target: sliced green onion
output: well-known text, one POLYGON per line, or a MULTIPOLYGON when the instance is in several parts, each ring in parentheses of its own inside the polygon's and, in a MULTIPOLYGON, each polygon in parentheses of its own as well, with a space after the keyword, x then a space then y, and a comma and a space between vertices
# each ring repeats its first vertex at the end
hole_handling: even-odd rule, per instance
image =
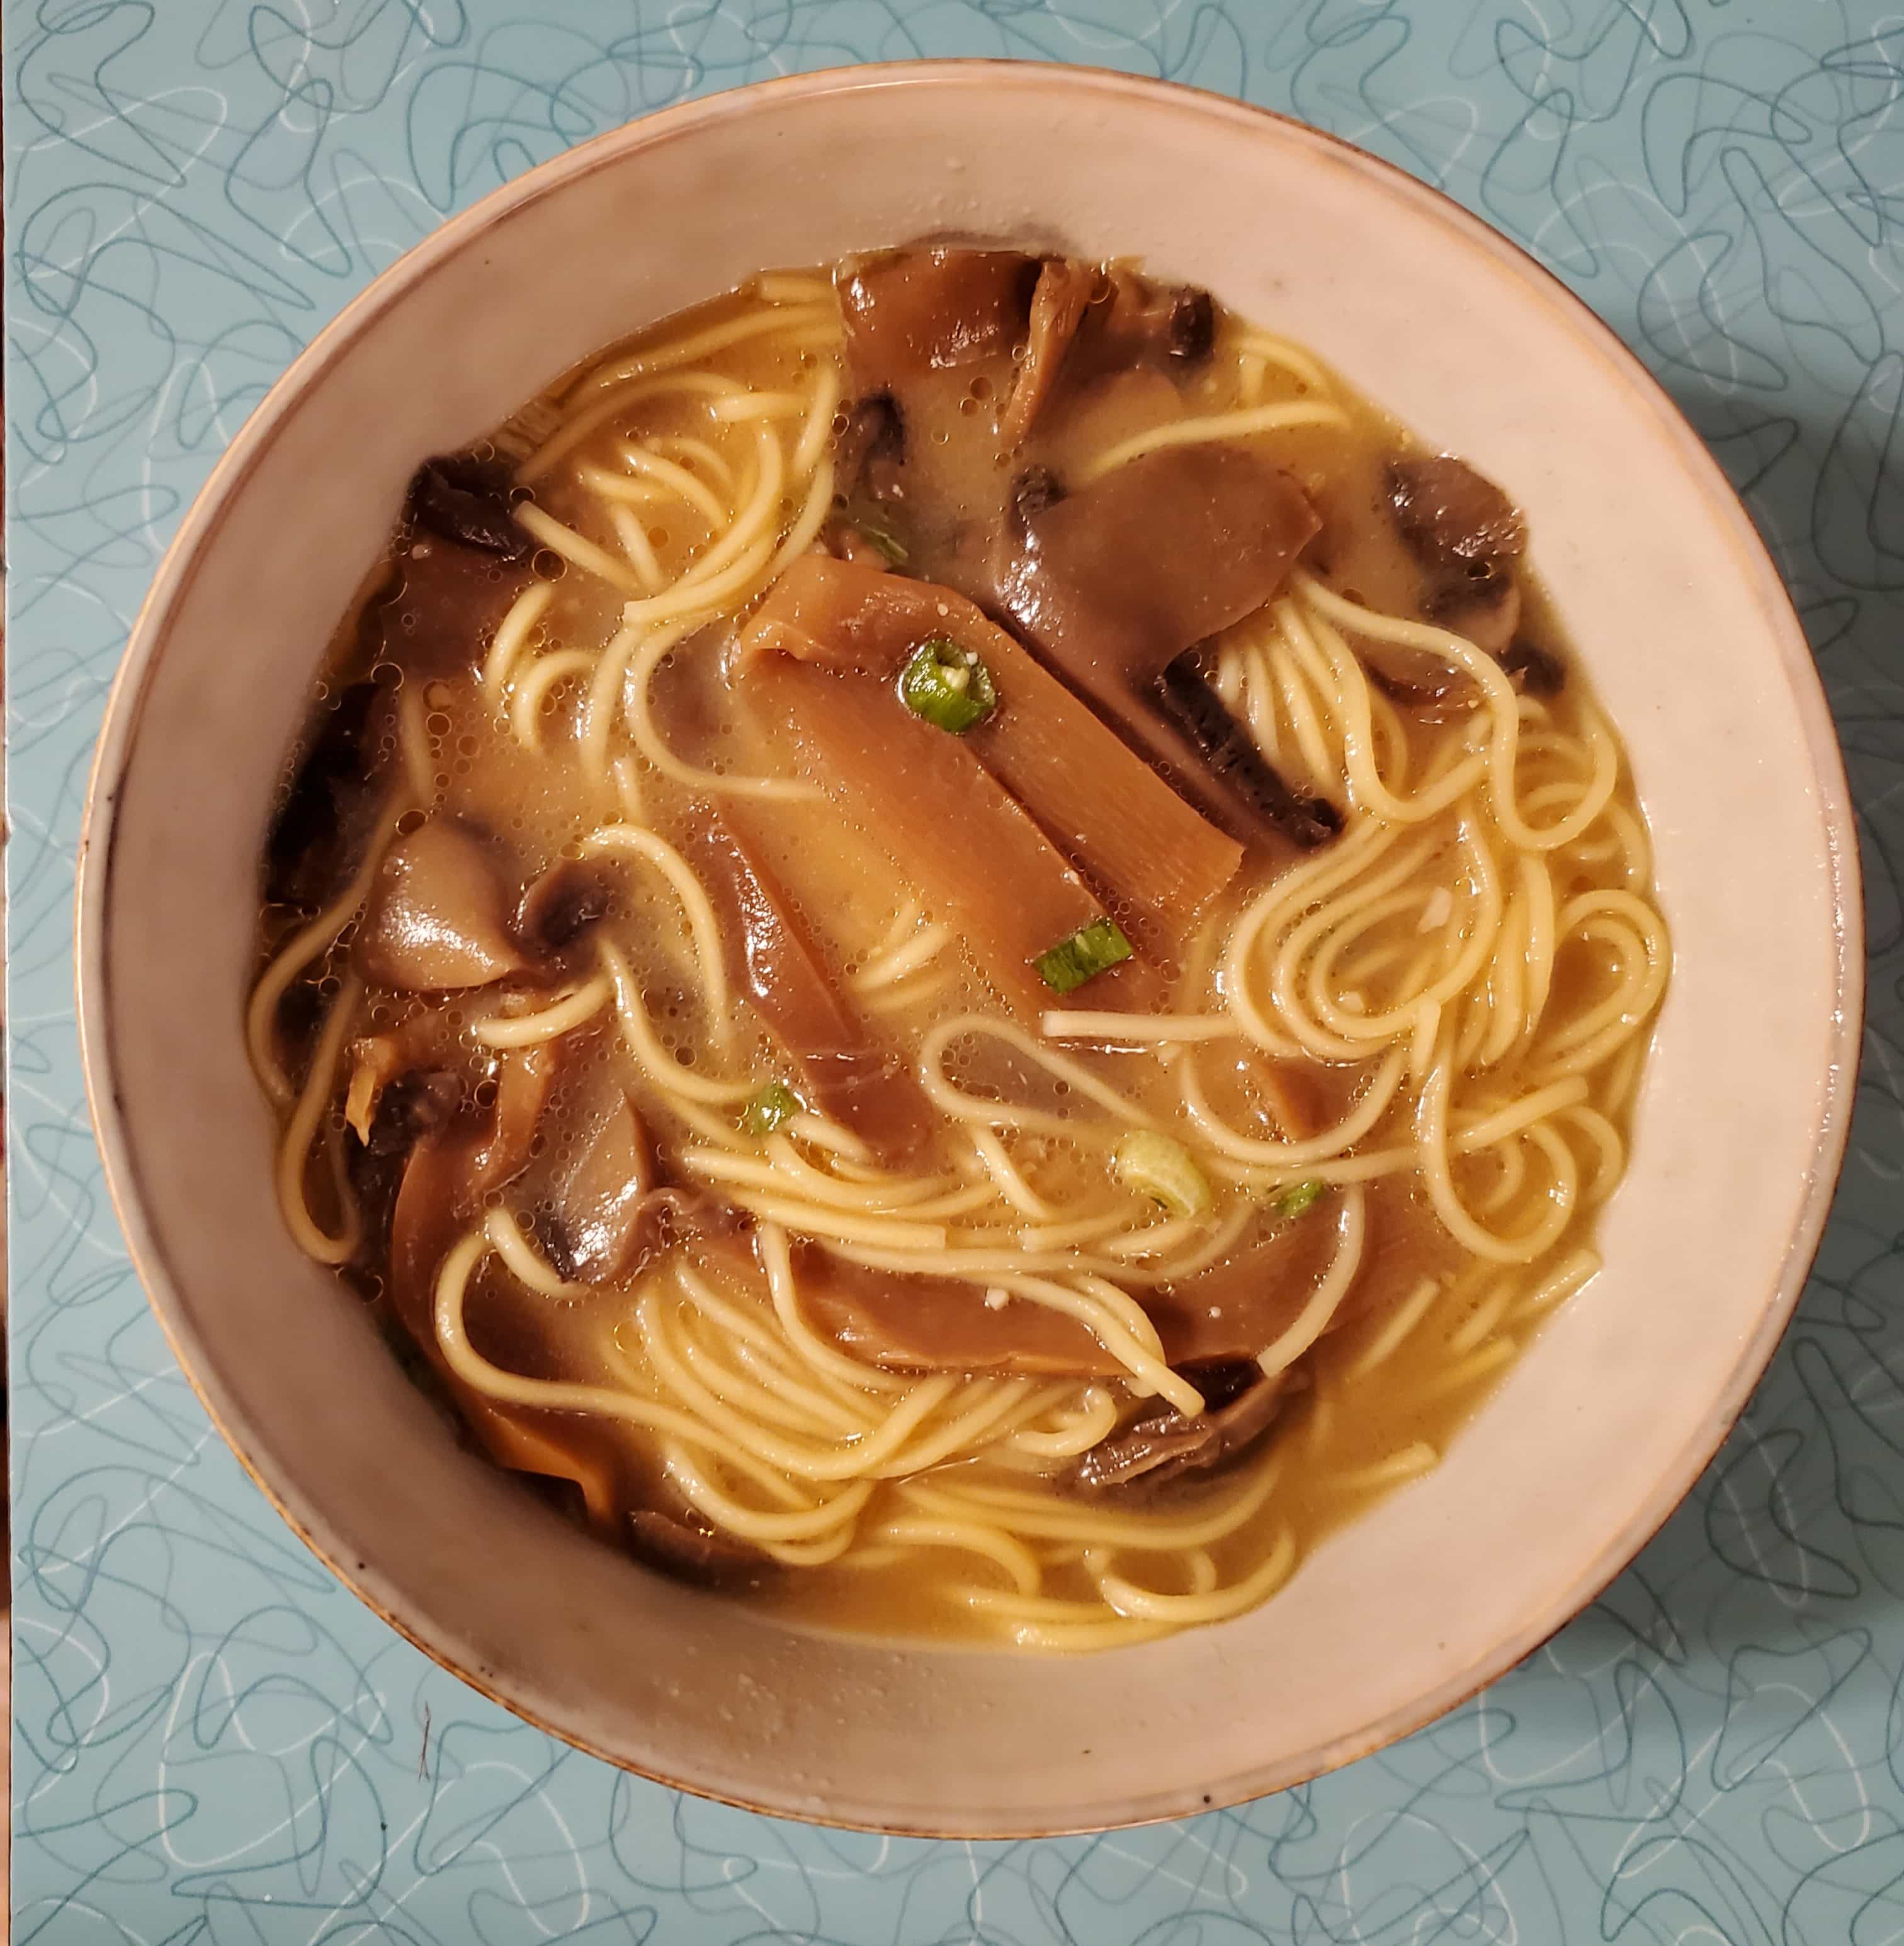
POLYGON ((1133 948, 1114 920, 1101 916, 1036 956, 1033 963, 1046 985, 1060 995, 1068 993, 1093 978, 1131 956, 1133 948))
POLYGON ((1325 1186, 1321 1181, 1309 1180, 1297 1185, 1276 1200, 1275 1207, 1280 1215, 1287 1219, 1299 1219, 1307 1212, 1322 1195, 1325 1186))
POLYGON ((853 527, 876 547, 892 567, 904 567, 909 560, 909 551, 895 530, 880 516, 849 507, 847 517, 853 527))
POLYGON ((1175 1218, 1198 1217, 1209 1214, 1213 1202, 1210 1183, 1185 1147, 1170 1136, 1149 1131, 1136 1131, 1121 1139, 1113 1154, 1114 1168, 1125 1185, 1154 1200, 1175 1218))
POLYGON ((739 1126, 746 1134, 761 1138, 778 1129, 784 1123, 802 1110, 803 1104, 787 1083, 777 1080, 759 1089, 747 1102, 739 1118, 739 1126))
POLYGON ((930 638, 909 659, 901 675, 898 692, 907 708, 929 723, 954 734, 963 734, 988 716, 997 706, 997 693, 988 671, 978 656, 945 637, 930 638))

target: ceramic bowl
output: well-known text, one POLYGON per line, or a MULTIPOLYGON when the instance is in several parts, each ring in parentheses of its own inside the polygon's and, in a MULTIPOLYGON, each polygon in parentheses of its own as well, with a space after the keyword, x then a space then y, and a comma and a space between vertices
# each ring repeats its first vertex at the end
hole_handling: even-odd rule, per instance
POLYGON ((377 1613, 466 1681, 534 1722, 615 1762, 693 1790, 789 1816, 926 1833, 1020 1835, 1140 1821, 1249 1798, 1340 1764, 1426 1722, 1516 1663, 1603 1586, 1684 1495, 1740 1409, 1790 1314, 1819 1234, 1845 1132, 1859 1005, 1856 854, 1840 757, 1802 632, 1752 527, 1704 448, 1639 365, 1560 285, 1455 205, 1349 147, 1281 119, 1176 87, 1046 66, 966 63, 878 67, 777 82, 657 113, 534 170, 436 231, 354 302, 271 391, 184 520, 134 632, 98 753, 80 874, 80 996, 88 1076, 110 1185, 135 1262, 175 1348, 224 1434, 286 1519, 377 1613), (1229 1623, 1097 1657, 1061 1660, 870 1645, 794 1632, 744 1606, 666 1583, 580 1535, 456 1444, 341 1287, 292 1246, 270 1191, 271 1126, 241 1047, 260 848, 275 781, 329 632, 383 542, 419 458, 465 442, 588 352, 752 273, 938 232, 1137 257, 1324 354, 1355 386, 1507 485, 1529 517, 1540 570, 1625 740, 1652 829, 1677 965, 1638 1106, 1630 1174, 1603 1219, 1604 1271, 1551 1323, 1436 1470, 1328 1541, 1271 1604, 1229 1623))

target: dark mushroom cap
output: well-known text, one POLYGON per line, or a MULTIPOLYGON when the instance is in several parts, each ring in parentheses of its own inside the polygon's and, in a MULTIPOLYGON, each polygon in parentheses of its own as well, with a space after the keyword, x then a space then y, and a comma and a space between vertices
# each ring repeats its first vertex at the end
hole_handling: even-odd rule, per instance
POLYGON ((273 903, 314 908, 328 901, 348 874, 368 835, 380 794, 375 774, 379 737, 385 718, 379 685, 366 680, 346 687, 332 707, 295 772, 268 836, 266 857, 266 897, 273 903))
POLYGON ((1566 684, 1566 666, 1559 657, 1524 639, 1515 641, 1499 653, 1498 660, 1518 690, 1528 695, 1546 698, 1560 693, 1566 684))
POLYGON ((651 1567, 695 1585, 728 1586, 760 1580, 773 1566, 770 1557, 743 1542, 655 1509, 645 1508, 629 1514, 629 1547, 637 1558, 651 1567))
POLYGON ((1509 647, 1519 626, 1523 604, 1519 586, 1510 567, 1475 562, 1465 571, 1452 573, 1431 592, 1423 607, 1426 619, 1468 639, 1485 653, 1498 656, 1509 647))
POLYGON ((505 559, 515 560, 531 551, 533 539, 512 516, 514 480, 506 463, 479 459, 468 454, 428 459, 413 477, 408 499, 413 525, 435 536, 505 559))
POLYGON ((518 905, 514 921, 514 933, 525 952, 538 959, 553 958, 573 946, 588 930, 614 911, 617 895, 617 883, 609 866, 598 860, 559 859, 530 882, 518 905))
POLYGON ((903 497, 902 471, 907 457, 906 427, 899 405, 889 392, 879 391, 863 397, 852 407, 835 443, 835 492, 843 499, 862 490, 876 499, 903 497))
POLYGON ((1460 459, 1445 455, 1428 458, 1406 457, 1392 461, 1386 471, 1386 492, 1399 533, 1423 566, 1433 569, 1457 568, 1474 564, 1496 567, 1519 558, 1525 547, 1525 528, 1521 514, 1504 491, 1460 459))
POLYGON ((1302 850, 1313 849, 1325 843, 1342 829, 1343 813, 1326 798, 1298 793, 1291 788, 1262 755, 1254 737, 1235 719, 1189 657, 1179 657, 1164 670, 1158 691, 1165 713, 1188 737, 1222 787, 1244 803, 1261 820, 1302 850))
POLYGON ((1074 1470, 1074 1483, 1087 1491, 1100 1492, 1138 1482, 1152 1488, 1192 1472, 1207 1471, 1239 1455, 1257 1441, 1275 1419, 1287 1393, 1283 1376, 1269 1377, 1252 1361, 1237 1360, 1185 1372, 1206 1400, 1206 1410, 1195 1418, 1187 1418, 1172 1406, 1148 1412, 1083 1455, 1074 1470))

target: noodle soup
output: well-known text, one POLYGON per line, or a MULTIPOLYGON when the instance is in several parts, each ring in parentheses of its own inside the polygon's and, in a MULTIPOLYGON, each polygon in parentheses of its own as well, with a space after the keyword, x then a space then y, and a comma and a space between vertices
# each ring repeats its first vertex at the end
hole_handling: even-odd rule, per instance
POLYGON ((1328 1527, 1429 1467, 1545 1311, 1593 1275, 1592 1220, 1622 1172, 1625 1120, 1668 956, 1622 756, 1533 580, 1512 500, 1455 458, 1425 453, 1308 352, 1128 266, 923 247, 755 283, 610 350, 466 452, 420 470, 390 554, 339 630, 270 835, 249 1046, 282 1120, 279 1196, 300 1246, 347 1277, 471 1443, 645 1562, 833 1627, 1059 1650, 1105 1648, 1237 1614, 1273 1593, 1328 1527))

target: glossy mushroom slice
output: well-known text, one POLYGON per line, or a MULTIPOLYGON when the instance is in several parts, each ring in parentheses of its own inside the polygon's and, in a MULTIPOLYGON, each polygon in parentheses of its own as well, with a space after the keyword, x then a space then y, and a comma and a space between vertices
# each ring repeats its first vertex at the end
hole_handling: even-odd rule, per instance
POLYGON ((1431 590, 1422 604, 1424 619, 1470 641, 1485 653, 1499 659, 1510 648, 1520 622, 1523 604, 1519 584, 1510 569, 1482 566, 1459 571, 1431 590))
POLYGON ((1016 449, 1028 436, 1043 407, 1055 394, 1087 308, 1101 284, 1100 275, 1093 267, 1068 258, 1048 259, 1041 267, 1031 304, 1025 352, 1000 423, 1000 442, 1007 450, 1016 449))
POLYGON ((370 646, 377 656, 417 677, 444 677, 481 667, 496 628, 518 595, 533 579, 527 557, 506 557, 416 525, 393 562, 394 585, 375 603, 365 618, 370 646))
POLYGON ((533 539, 512 516, 514 476, 508 464, 463 454, 436 457, 425 461, 413 479, 409 499, 410 518, 415 527, 445 541, 506 560, 515 560, 531 551, 533 539))
POLYGON ((1239 841, 1315 842, 1315 813, 1290 820, 1279 814, 1290 792, 1268 791, 1233 761, 1212 764, 1213 750, 1229 750, 1232 739, 1190 734, 1167 709, 1161 687, 1165 672, 1187 650, 1261 607, 1277 593, 1320 524, 1300 486, 1286 472, 1245 447, 1210 443, 1161 449, 1130 461, 1080 491, 1063 493, 1042 477, 1020 493, 994 573, 995 598, 1049 667, 1110 722, 1211 820, 1239 841))
POLYGON ((429 1126, 416 1141, 405 1165, 391 1221, 389 1253, 391 1299, 397 1314, 427 1353, 436 1355, 432 1311, 435 1273, 459 1234, 472 1223, 490 1193, 515 1179, 532 1160, 536 1132, 558 1081, 561 1056, 558 1043, 549 1043, 510 1052, 496 1063, 494 1098, 486 1110, 466 1096, 452 1117, 429 1126))
POLYGON ((877 501, 903 498, 907 440, 904 422, 898 404, 889 392, 873 392, 860 399, 850 409, 834 445, 835 492, 844 500, 862 493, 877 501))
MULTIPOLYGON (((570 1483, 578 1492, 589 1524, 605 1534, 614 1534, 626 1500, 623 1450, 612 1430, 573 1415, 560 1415, 493 1401, 465 1383, 442 1358, 434 1327, 435 1280, 444 1259, 462 1233, 478 1220, 488 1195, 521 1175, 533 1160, 536 1132, 558 1079, 562 1052, 553 1044, 512 1052, 497 1063, 495 1098, 486 1113, 468 1101, 450 1120, 431 1126, 416 1140, 403 1170, 391 1225, 387 1299, 396 1323, 416 1346, 469 1428, 493 1460, 512 1470, 570 1483)), ((512 1331, 520 1339, 526 1320, 518 1314, 512 1331)), ((407 1078, 384 1098, 400 1099, 407 1078)))
POLYGON ((604 1537, 614 1534, 625 1498, 621 1485, 623 1456, 617 1450, 611 1432, 577 1416, 538 1411, 487 1400, 453 1379, 447 1381, 465 1419, 494 1462, 510 1470, 573 1487, 589 1525, 604 1537))
POLYGON ((1215 305, 1209 292, 1199 287, 1161 283, 1149 279, 1129 264, 1111 264, 1105 273, 1106 289, 1086 320, 1080 337, 1090 360, 1104 369, 1116 369, 1147 364, 1164 368, 1192 369, 1209 359, 1215 344, 1215 305))
POLYGON ((1215 309, 1209 292, 1198 288, 1156 284, 1128 265, 1114 264, 1107 271, 1068 258, 1052 258, 1043 265, 1031 303, 1025 353, 1000 424, 1000 441, 1009 451, 1020 446, 1059 394, 1113 374, 1146 369, 1173 372, 1194 369, 1208 358, 1215 341, 1215 309))
POLYGON ((536 1210, 535 1226, 551 1265, 571 1283, 613 1284, 632 1278, 677 1243, 691 1238, 705 1247, 739 1241, 751 1222, 744 1213, 697 1186, 677 1186, 664 1176, 645 1118, 610 1067, 584 1060, 566 1080, 557 1128, 561 1145, 544 1154, 520 1179, 517 1193, 523 1206, 536 1210))
POLYGON ((886 253, 844 268, 836 280, 845 321, 847 363, 859 394, 885 393, 904 406, 907 385, 927 372, 959 367, 1008 352, 1025 336, 1039 260, 1018 252, 920 246, 886 253))
POLYGON ((1328 799, 1294 790, 1263 755, 1253 734, 1234 718, 1190 656, 1179 656, 1164 669, 1158 690, 1164 713, 1194 746, 1213 778, 1234 800, 1249 806, 1278 832, 1300 848, 1309 849, 1325 842, 1342 829, 1342 814, 1328 799))
POLYGON ((623 1276, 635 1262, 651 1216, 650 1200, 656 1185, 656 1162, 649 1132, 628 1092, 604 1070, 598 1070, 595 1100, 584 1112, 570 1111, 580 1126, 571 1156, 551 1187, 543 1233, 551 1262, 567 1280, 600 1282, 623 1276))
POLYGON ((354 948, 359 968, 371 984, 398 992, 445 992, 481 987, 527 971, 529 962, 514 935, 510 923, 512 899, 495 845, 453 819, 434 816, 396 842, 383 859, 366 902, 354 948))
POLYGON ((1071 1473, 1074 1485, 1093 1494, 1139 1484, 1151 1490, 1192 1472, 1207 1472, 1241 1455, 1263 1437, 1280 1414, 1290 1388, 1283 1374, 1267 1377, 1253 1361, 1240 1361, 1189 1369, 1185 1374, 1203 1395, 1206 1410, 1191 1418, 1173 1407, 1161 1404, 1142 1413, 1080 1456, 1071 1473))
POLYGON ((1458 458, 1445 456, 1395 459, 1385 470, 1384 487, 1397 532, 1428 578, 1422 610, 1426 619, 1467 638, 1489 655, 1499 656, 1509 649, 1519 627, 1523 601, 1515 568, 1525 548, 1525 526, 1515 505, 1500 487, 1458 458))
POLYGON ((515 937, 524 951, 539 960, 552 961, 566 953, 616 909, 619 891, 614 874, 601 860, 558 859, 529 883, 517 905, 512 925, 515 937))
POLYGON ((972 604, 947 588, 810 556, 794 562, 758 610, 748 632, 747 653, 774 650, 814 666, 857 672, 892 684, 927 642, 949 642, 978 659, 997 692, 997 707, 961 734, 960 742, 1030 814, 1043 832, 1114 910, 1139 951, 1168 958, 1180 952, 1198 919, 1236 873, 1241 848, 1193 809, 1026 650, 972 604))
POLYGON ((688 1518, 645 1507, 629 1515, 630 1547, 638 1558, 654 1568, 696 1586, 728 1587, 758 1582, 773 1568, 771 1558, 755 1548, 688 1518))
POLYGON ((1055 493, 1049 482, 1017 499, 1015 527, 998 567, 1000 598, 1028 636, 1075 687, 1127 711, 1179 653, 1264 606, 1278 592, 1321 523, 1294 477, 1247 447, 1209 442, 1154 450, 1124 463, 1080 490, 1055 493))
POLYGON ((361 1240, 353 1270, 377 1295, 392 1230, 392 1213, 410 1160, 420 1144, 450 1128, 463 1104, 468 1085, 462 1063, 450 1049, 433 1065, 434 1049, 405 1047, 407 1036, 400 1031, 359 1041, 352 1050, 352 1076, 345 1117, 357 1139, 346 1144, 344 1153, 349 1185, 361 1220, 361 1240))
POLYGON ((1389 464, 1385 486, 1398 530, 1424 565, 1445 569, 1500 565, 1519 559, 1525 546, 1525 527, 1519 512, 1504 490, 1460 459, 1445 455, 1427 458, 1404 458, 1389 464))
POLYGON ((365 680, 348 686, 323 718, 317 732, 295 769, 267 839, 265 897, 269 902, 314 912, 340 892, 362 857, 384 800, 386 789, 378 777, 380 743, 391 732, 388 695, 375 683, 365 680))

